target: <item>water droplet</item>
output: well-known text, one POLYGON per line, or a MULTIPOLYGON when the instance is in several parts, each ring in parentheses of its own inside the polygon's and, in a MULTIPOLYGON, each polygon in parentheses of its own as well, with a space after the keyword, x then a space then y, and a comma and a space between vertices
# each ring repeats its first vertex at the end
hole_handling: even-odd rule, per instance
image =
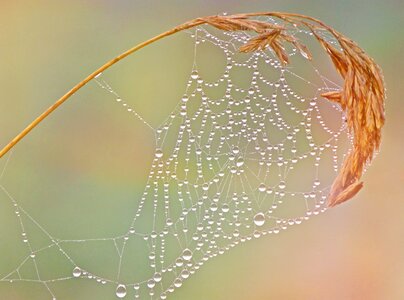
POLYGON ((166 221, 166 225, 168 226, 172 226, 173 224, 173 222, 169 217, 166 221))
POLYGON ((265 222, 265 216, 264 214, 260 212, 261 213, 257 213, 254 217, 254 224, 257 226, 263 226, 265 222))
POLYGON ((236 166, 239 167, 243 166, 244 162, 244 159, 243 158, 239 158, 236 163, 236 166))
POLYGON ((157 150, 156 148, 155 157, 158 158, 162 158, 163 157, 163 153, 161 149, 159 147, 157 150))
POLYGON ((154 279, 150 279, 149 281, 148 279, 147 285, 149 289, 150 287, 150 289, 154 287, 155 286, 155 282, 154 279))
POLYGON ((155 253, 153 252, 152 251, 149 255, 149 259, 152 260, 156 259, 155 258, 155 253))
POLYGON ((82 272, 82 271, 79 267, 75 267, 73 270, 72 275, 73 273, 73 277, 77 277, 76 278, 81 276, 82 272))
POLYGON ((185 279, 187 279, 190 275, 189 271, 185 269, 185 271, 184 269, 181 273, 181 277, 185 279))
POLYGON ((116 290, 116 296, 119 298, 124 298, 126 296, 127 292, 125 285, 120 284, 120 286, 119 284, 116 290))
POLYGON ((265 184, 261 183, 258 188, 259 191, 261 192, 265 192, 266 191, 266 187, 265 184))
POLYGON ((182 286, 182 280, 178 278, 174 280, 174 285, 177 289, 178 288, 182 286))
POLYGON ((210 208, 211 211, 213 212, 217 211, 218 207, 216 203, 212 203, 211 207, 210 208))
POLYGON ((183 264, 184 263, 182 258, 178 258, 175 263, 177 267, 181 267, 183 264))
POLYGON ((195 80, 196 79, 199 77, 198 73, 195 69, 193 72, 192 70, 191 77, 191 78, 195 80))
POLYGON ((155 273, 153 278, 155 282, 160 282, 162 280, 162 276, 161 273, 155 273))
POLYGON ((309 56, 306 51, 300 50, 300 54, 306 59, 309 59, 309 56))
POLYGON ((202 187, 203 190, 205 191, 209 190, 209 183, 204 183, 202 187))
POLYGON ((187 249, 185 249, 182 254, 182 258, 187 261, 190 261, 192 257, 192 253, 191 250, 187 249))

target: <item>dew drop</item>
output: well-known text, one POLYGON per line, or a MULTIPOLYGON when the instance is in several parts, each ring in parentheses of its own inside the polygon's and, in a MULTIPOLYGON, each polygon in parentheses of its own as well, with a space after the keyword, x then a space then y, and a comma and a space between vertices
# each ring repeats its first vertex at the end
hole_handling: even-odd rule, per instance
POLYGON ((79 267, 75 267, 73 270, 72 275, 73 273, 73 277, 77 277, 76 278, 81 276, 82 272, 82 271, 79 267))
POLYGON ((209 189, 209 184, 208 183, 204 183, 202 187, 202 188, 204 191, 208 191, 209 189))
POLYGON ((190 261, 192 257, 192 253, 191 250, 187 249, 185 249, 182 254, 182 258, 187 261, 190 261))
POLYGON ((175 263, 177 267, 179 267, 183 266, 183 262, 184 263, 182 258, 178 258, 175 263))
POLYGON ((199 77, 198 73, 195 69, 193 72, 192 70, 191 77, 191 78, 195 80, 196 79, 199 77))
POLYGON ((173 224, 173 222, 169 217, 166 221, 166 225, 168 226, 172 226, 173 224))
POLYGON ((120 286, 119 284, 116 290, 116 296, 119 298, 124 298, 126 296, 127 292, 125 285, 120 284, 120 286))
POLYGON ((147 283, 148 288, 152 289, 155 285, 155 280, 153 279, 149 279, 147 283))
POLYGON ((257 226, 263 226, 265 222, 265 216, 264 214, 260 212, 261 213, 257 213, 254 217, 254 224, 257 226))
POLYGON ((243 158, 239 158, 236 163, 236 166, 239 167, 243 166, 244 162, 244 159, 243 158))
POLYGON ((262 183, 261 183, 258 188, 259 191, 261 192, 265 192, 266 190, 266 186, 262 183))
POLYGON ((157 150, 156 148, 155 157, 158 158, 162 158, 163 157, 163 153, 161 149, 159 147, 157 150))
POLYGON ((217 211, 218 207, 216 203, 212 203, 211 207, 210 205, 210 210, 213 212, 217 211))
POLYGON ((308 59, 310 59, 308 53, 302 50, 300 50, 301 55, 305 58, 308 59))
POLYGON ((161 273, 155 273, 153 278, 155 282, 160 282, 162 280, 162 276, 161 273))
POLYGON ((177 278, 176 280, 175 278, 174 285, 177 289, 178 288, 182 286, 182 280, 180 278, 177 278))

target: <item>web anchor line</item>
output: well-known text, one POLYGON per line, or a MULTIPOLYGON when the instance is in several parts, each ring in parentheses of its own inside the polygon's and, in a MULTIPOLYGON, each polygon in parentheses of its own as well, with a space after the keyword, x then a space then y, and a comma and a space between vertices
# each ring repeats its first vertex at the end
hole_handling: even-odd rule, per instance
POLYGON ((112 88, 104 78, 100 78, 102 77, 102 73, 101 73, 96 76, 94 80, 100 88, 101 88, 114 95, 116 102, 122 105, 128 112, 132 114, 145 125, 151 129, 151 130, 155 131, 155 127, 154 129, 144 118, 139 115, 137 111, 132 107, 115 91, 112 88))

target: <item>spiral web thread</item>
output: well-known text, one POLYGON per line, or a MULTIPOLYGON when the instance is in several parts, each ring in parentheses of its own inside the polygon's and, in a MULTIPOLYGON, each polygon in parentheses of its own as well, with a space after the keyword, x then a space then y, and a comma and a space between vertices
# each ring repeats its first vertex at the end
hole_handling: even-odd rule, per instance
MULTIPOLYGON (((339 89, 338 85, 319 73, 312 62, 306 61, 317 76, 318 81, 304 79, 291 68, 283 66, 270 49, 247 54, 240 59, 237 49, 252 37, 246 32, 219 32, 201 25, 190 34, 195 41, 194 64, 187 83, 185 93, 174 110, 160 126, 155 128, 139 115, 111 86, 100 73, 95 83, 112 95, 114 100, 155 135, 155 153, 146 185, 138 203, 130 228, 116 237, 82 240, 63 240, 53 236, 22 207, 1 182, 7 163, 0 176, 0 188, 13 205, 21 228, 22 237, 29 253, 13 271, 2 275, 1 282, 36 282, 45 286, 52 298, 57 298, 51 284, 61 281, 86 279, 115 286, 117 298, 129 297, 153 299, 165 299, 206 262, 243 242, 267 235, 276 234, 325 211, 327 194, 344 158, 349 152, 352 139, 346 129, 344 115, 339 106, 318 97, 322 92, 339 89), (105 278, 78 264, 65 248, 72 243, 86 243, 96 241, 113 244, 119 258, 118 275, 105 278), (223 72, 216 80, 208 81, 198 67, 198 54, 205 43, 223 51, 226 62, 223 72), (37 265, 38 255, 50 248, 57 248, 71 266, 70 273, 61 272, 58 278, 43 278, 37 265), (142 258, 148 269, 131 282, 123 282, 119 276, 124 257, 131 255, 128 244, 133 248, 146 246, 147 254, 142 258), (24 227, 27 219, 31 222, 50 240, 48 246, 38 249, 32 248, 29 236, 24 227), (289 178, 302 163, 305 169, 298 174, 311 180, 304 190, 289 185, 289 178), (309 87, 313 92, 312 97, 302 96, 289 85, 288 78, 294 78, 309 87), (251 76, 247 86, 240 87, 232 78, 235 69, 247 69, 251 76), (38 278, 24 278, 19 271, 30 260, 38 278), (329 114, 339 117, 338 124, 328 124, 323 113, 325 103, 329 114), (320 167, 327 155, 331 160, 329 173, 321 172, 320 167), (222 96, 210 97, 211 90, 222 89, 222 96), (314 137, 316 130, 322 130, 321 138, 314 137), (340 146, 341 140, 346 140, 347 147, 340 146), (152 211, 152 215, 145 216, 145 210, 152 211), (267 79, 267 73, 275 80, 267 79)), ((310 36, 309 32, 292 27, 290 33, 310 36)), ((299 50, 292 48, 288 50, 290 57, 300 56, 299 50)), ((323 36, 331 41, 331 37, 323 36)))

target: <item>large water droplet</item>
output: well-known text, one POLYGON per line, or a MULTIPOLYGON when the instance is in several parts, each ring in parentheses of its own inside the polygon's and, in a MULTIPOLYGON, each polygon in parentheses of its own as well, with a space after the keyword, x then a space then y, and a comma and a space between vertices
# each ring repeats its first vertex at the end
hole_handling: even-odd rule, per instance
POLYGON ((150 289, 154 287, 155 286, 155 282, 154 279, 149 279, 147 283, 148 288, 150 288, 150 289))
POLYGON ((259 191, 261 192, 265 192, 266 191, 266 187, 265 184, 261 183, 258 188, 259 191))
POLYGON ((155 273, 153 278, 155 282, 160 282, 162 280, 162 276, 161 273, 155 273))
POLYGON ((186 101, 187 103, 189 99, 188 95, 184 95, 182 98, 182 102, 186 103, 186 101))
POLYGON ((191 77, 191 78, 195 80, 196 79, 199 77, 198 73, 195 69, 193 72, 192 70, 191 77))
POLYGON ((168 226, 172 226, 173 224, 173 220, 172 222, 171 218, 168 218, 166 221, 166 225, 168 226))
POLYGON ((243 166, 244 162, 244 159, 243 158, 239 158, 236 163, 236 166, 239 167, 243 166))
POLYGON ((161 149, 159 147, 157 150, 156 148, 155 156, 156 158, 160 158, 163 157, 163 153, 161 149))
POLYGON ((191 260, 192 256, 192 254, 191 250, 187 249, 185 249, 182 254, 182 258, 187 261, 191 260))
POLYGON ((254 224, 257 226, 263 226, 265 222, 265 216, 264 214, 260 212, 261 213, 257 213, 254 217, 254 224))
POLYGON ((178 278, 174 280, 174 285, 177 289, 178 288, 182 286, 182 280, 179 278, 178 278))
POLYGON ((73 270, 73 277, 77 277, 76 278, 81 276, 82 272, 80 268, 79 267, 75 267, 73 270))
POLYGON ((126 296, 127 292, 125 285, 120 284, 120 286, 119 284, 116 290, 116 296, 119 298, 124 298, 126 296))
POLYGON ((204 183, 202 187, 202 188, 204 191, 208 191, 209 189, 209 184, 208 183, 204 183))

